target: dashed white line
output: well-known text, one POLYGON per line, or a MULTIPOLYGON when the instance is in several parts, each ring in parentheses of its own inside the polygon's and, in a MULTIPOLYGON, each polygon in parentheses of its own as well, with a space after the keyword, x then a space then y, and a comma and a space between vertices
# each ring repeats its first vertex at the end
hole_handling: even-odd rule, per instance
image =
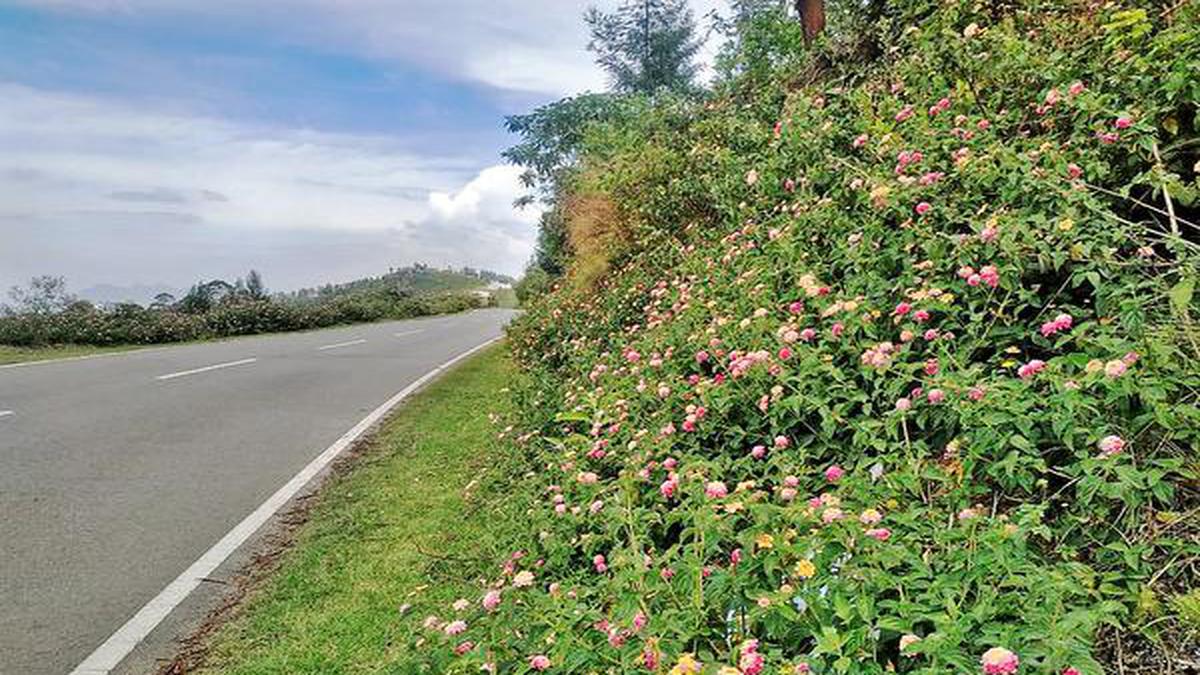
POLYGON ((12 415, 16 414, 11 410, 0 410, 0 417, 4 417, 12 415))
POLYGON ((318 351, 323 350, 327 350, 350 346, 360 344, 366 343, 367 339, 358 339, 345 342, 338 343, 322 346, 317 348, 318 351))
POLYGON ((257 358, 252 357, 245 359, 229 362, 183 371, 157 376, 156 379, 162 381, 225 368, 248 364, 256 362, 257 358))
POLYGON ((417 330, 412 330, 396 333, 395 332, 394 337, 402 337, 419 333, 424 332, 424 329, 415 329, 417 330))
POLYGON ((145 605, 72 671, 70 675, 107 675, 206 578, 343 451, 374 426, 391 410, 416 390, 454 364, 501 339, 496 337, 458 355, 417 379, 378 407, 319 455, 229 532, 145 605))

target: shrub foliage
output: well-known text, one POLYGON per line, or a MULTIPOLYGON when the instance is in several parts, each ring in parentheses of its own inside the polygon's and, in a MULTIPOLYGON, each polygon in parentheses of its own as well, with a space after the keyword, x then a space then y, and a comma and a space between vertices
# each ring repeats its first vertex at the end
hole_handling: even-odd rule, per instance
POLYGON ((874 4, 853 33, 837 28, 806 51, 800 31, 778 12, 742 25, 744 50, 724 54, 733 74, 701 103, 666 103, 588 134, 572 194, 605 201, 619 223, 568 228, 571 233, 603 231, 604 265, 588 264, 589 284, 560 282, 511 329, 511 343, 529 381, 513 391, 524 411, 509 432, 527 535, 479 590, 481 598, 426 618, 420 656, 434 672, 502 672, 943 673, 1184 672, 1200 660, 1194 606, 1199 548, 1200 335, 1195 330, 1197 103, 1200 98, 1200 9, 1195 4, 913 1, 874 4))

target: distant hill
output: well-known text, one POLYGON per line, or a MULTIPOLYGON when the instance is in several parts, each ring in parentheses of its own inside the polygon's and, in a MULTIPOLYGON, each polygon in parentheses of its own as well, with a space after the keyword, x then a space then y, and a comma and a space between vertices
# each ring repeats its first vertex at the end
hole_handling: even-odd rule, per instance
POLYGON ((370 277, 347 282, 303 289, 283 295, 290 298, 319 300, 340 296, 385 292, 403 295, 410 295, 467 290, 510 285, 515 281, 512 277, 494 272, 466 267, 458 269, 440 269, 421 264, 394 269, 378 277, 370 277))
POLYGON ((134 303, 145 305, 153 301, 156 296, 162 293, 167 293, 179 298, 185 291, 165 284, 157 284, 136 284, 121 286, 109 284, 100 284, 80 290, 77 294, 80 298, 99 304, 134 303))

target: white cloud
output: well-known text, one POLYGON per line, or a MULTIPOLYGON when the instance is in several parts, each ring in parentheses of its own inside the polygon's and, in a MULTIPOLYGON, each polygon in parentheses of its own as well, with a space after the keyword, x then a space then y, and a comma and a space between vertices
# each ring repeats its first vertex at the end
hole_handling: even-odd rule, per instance
MULTIPOLYGON (((279 242, 281 251, 293 250, 309 241, 336 239, 362 248, 363 266, 353 274, 379 274, 381 242, 386 242, 390 265, 420 260, 436 264, 468 264, 516 273, 531 253, 537 213, 514 210, 511 202, 522 193, 512 166, 481 168, 477 159, 453 156, 424 156, 411 152, 396 138, 248 125, 211 118, 147 111, 109 100, 0 83, 0 207, 0 283, 13 283, 34 273, 65 273, 78 283, 129 280, 132 273, 145 280, 184 284, 200 275, 226 273, 208 268, 214 258, 247 267, 255 261, 238 249, 240 239, 279 242), (88 241, 119 237, 123 227, 135 227, 161 241, 176 263, 164 271, 151 260, 165 249, 157 248, 142 261, 105 260, 104 251, 76 251, 45 241, 68 228, 86 235, 88 241)), ((329 280, 320 269, 295 270, 282 254, 278 259, 279 275, 303 284, 329 280)))

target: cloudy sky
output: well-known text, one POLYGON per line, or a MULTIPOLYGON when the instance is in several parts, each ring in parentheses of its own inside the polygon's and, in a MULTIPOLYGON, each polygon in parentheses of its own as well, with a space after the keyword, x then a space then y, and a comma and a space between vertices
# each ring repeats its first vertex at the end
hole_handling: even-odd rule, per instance
MULTIPOLYGON (((74 290, 99 284, 188 286, 199 278, 236 277, 254 266, 276 290, 372 275, 413 262, 478 266, 516 275, 532 252, 537 212, 513 210, 518 169, 503 165, 497 153, 513 141, 502 131, 501 118, 578 91, 604 89, 604 76, 591 61, 581 14, 589 4, 612 8, 615 0, 178 0, 0 0, 0 288, 22 282, 37 274, 65 275, 74 290)), ((691 0, 699 18, 722 0, 691 0)))

